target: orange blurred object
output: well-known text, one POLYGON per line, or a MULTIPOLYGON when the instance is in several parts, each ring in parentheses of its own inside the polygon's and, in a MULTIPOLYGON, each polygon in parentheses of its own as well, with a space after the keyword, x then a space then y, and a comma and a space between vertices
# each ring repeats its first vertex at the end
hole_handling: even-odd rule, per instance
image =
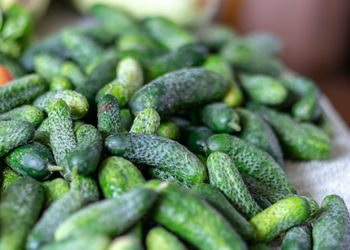
POLYGON ((10 71, 6 67, 0 66, 0 86, 3 86, 8 82, 13 80, 13 77, 10 71))

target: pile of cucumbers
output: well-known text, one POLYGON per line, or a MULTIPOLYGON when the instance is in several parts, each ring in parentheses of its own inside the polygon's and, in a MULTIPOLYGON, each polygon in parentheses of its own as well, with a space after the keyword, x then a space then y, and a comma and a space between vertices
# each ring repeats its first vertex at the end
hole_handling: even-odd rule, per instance
POLYGON ((28 47, 16 62, 1 54, 1 63, 11 71, 15 79, 0 88, 0 155, 1 159, 0 250, 35 249, 49 250, 64 249, 106 250, 221 249, 271 249, 279 246, 283 249, 350 249, 350 221, 349 212, 342 198, 334 194, 327 195, 320 206, 311 198, 299 194, 283 170, 285 159, 301 161, 327 160, 331 152, 331 127, 320 105, 320 92, 312 81, 301 76, 293 74, 277 59, 282 46, 276 38, 263 33, 239 36, 226 27, 213 26, 196 33, 184 29, 163 18, 134 19, 124 12, 101 5, 94 5, 89 12, 96 21, 94 25, 68 27, 28 47))

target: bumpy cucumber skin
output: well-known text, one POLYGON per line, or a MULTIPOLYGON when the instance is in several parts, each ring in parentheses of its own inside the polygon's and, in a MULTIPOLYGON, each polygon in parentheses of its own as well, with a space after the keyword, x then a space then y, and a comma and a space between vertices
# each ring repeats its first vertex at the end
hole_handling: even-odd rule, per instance
POLYGON ((174 235, 168 231, 161 227, 156 227, 152 229, 151 229, 147 235, 146 238, 146 246, 148 250, 155 250, 159 249, 170 250, 185 250, 187 249, 183 243, 174 235))
POLYGON ((0 157, 11 151, 11 150, 28 142, 33 139, 34 135, 34 128, 32 124, 28 122, 24 121, 16 120, 11 120, 9 121, 0 121, 0 157))
POLYGON ((311 231, 309 226, 297 226, 288 230, 285 235, 282 243, 281 250, 311 250, 312 248, 312 244, 311 231))
POLYGON ((47 113, 50 111, 51 107, 56 100, 61 99, 65 101, 69 108, 71 115, 72 119, 79 119, 85 116, 87 113, 89 109, 89 105, 87 100, 84 96, 77 92, 72 90, 64 90, 60 91, 50 91, 38 97, 33 103, 33 105, 39 108, 47 113))
POLYGON ((104 160, 99 169, 98 179, 100 187, 105 198, 112 198, 117 197, 122 194, 134 188, 142 185, 145 181, 145 180, 142 174, 131 162, 120 157, 109 157, 104 160))
POLYGON ((61 58, 55 57, 48 54, 39 54, 35 56, 34 62, 34 66, 35 72, 36 72, 45 78, 45 79, 50 80, 54 77, 60 75, 60 70, 64 62, 61 58))
POLYGON ((72 90, 73 88, 73 86, 68 78, 60 76, 55 76, 57 77, 53 77, 50 83, 50 85, 49 87, 50 91, 57 91, 68 90, 72 90))
POLYGON ((279 164, 280 166, 284 166, 283 154, 281 149, 277 138, 273 131, 265 121, 258 116, 246 109, 242 108, 239 108, 236 110, 240 118, 242 129, 237 136, 242 139, 269 153, 279 164))
POLYGON ((230 200, 237 209, 248 218, 251 218, 257 214, 262 211, 258 204, 254 200, 250 194, 242 179, 238 170, 234 162, 227 154, 219 152, 215 152, 210 154, 207 160, 207 167, 209 176, 210 184, 216 187, 222 191, 230 200))
POLYGON ((235 162, 238 169, 242 175, 248 175, 252 177, 266 185, 278 190, 286 195, 292 194, 296 192, 295 189, 288 179, 286 175, 278 164, 270 155, 254 146, 234 136, 231 136, 227 134, 212 135, 208 140, 209 153, 217 151, 228 154, 235 162))
POLYGON ((255 101, 262 104, 271 105, 276 105, 281 104, 285 100, 287 96, 287 92, 283 85, 278 81, 274 80, 274 79, 264 75, 241 75, 240 78, 241 84, 244 89, 250 98, 255 101))
POLYGON ((147 75, 148 79, 152 80, 166 73, 178 70, 184 68, 198 66, 202 64, 208 52, 207 48, 203 44, 189 44, 182 47, 174 51, 168 53, 155 59, 148 68, 147 75))
POLYGON ((224 218, 224 217, 208 204, 189 191, 174 184, 167 182, 159 183, 161 182, 156 180, 145 184, 146 187, 154 188, 159 194, 157 201, 152 211, 152 216, 155 221, 178 235, 195 246, 200 249, 246 249, 245 243, 224 218))
POLYGON ((214 134, 215 133, 206 127, 191 127, 193 128, 189 128, 188 137, 187 135, 186 145, 192 152, 205 155, 208 148, 207 142, 208 138, 214 134))
POLYGON ((110 239, 108 237, 101 235, 91 234, 87 234, 85 235, 81 235, 77 237, 73 237, 65 239, 61 241, 53 242, 42 247, 41 250, 54 250, 71 249, 98 250, 103 250, 107 249, 110 243, 110 239))
POLYGON ((38 127, 44 119, 44 115, 42 111, 36 107, 35 107, 31 105, 23 105, 23 106, 16 108, 13 109, 7 112, 0 115, 0 120, 19 120, 26 121, 32 123, 34 127, 38 127))
POLYGON ((122 236, 118 237, 112 241, 108 248, 108 250, 143 250, 143 248, 142 244, 136 237, 129 235, 124 235, 126 236, 122 236))
POLYGON ((73 123, 71 118, 69 109, 66 103, 61 99, 53 103, 51 109, 49 113, 49 124, 50 142, 56 163, 65 168, 62 172, 63 177, 69 179, 71 178, 71 173, 67 165, 66 157, 68 153, 72 152, 77 146, 77 144, 73 128, 73 123))
POLYGON ((235 110, 225 104, 221 103, 214 103, 204 106, 201 112, 201 119, 204 124, 209 128, 216 132, 221 133, 228 133, 237 132, 241 130, 240 122, 239 117, 235 110))
POLYGON ((253 239, 255 232, 253 226, 237 211, 220 191, 220 190, 213 186, 205 183, 200 183, 202 184, 197 184, 192 187, 191 191, 201 198, 208 202, 211 206, 218 210, 230 223, 234 228, 244 239, 249 240, 253 239))
POLYGON ((121 234, 140 219, 151 207, 155 201, 157 196, 156 192, 147 188, 139 187, 141 188, 136 188, 116 198, 102 201, 92 204, 84 208, 72 215, 60 225, 55 234, 55 240, 60 240, 75 235, 79 235, 85 233, 101 234, 112 237, 121 234))
POLYGON ((117 100, 113 95, 108 94, 100 98, 98 102, 98 109, 97 113, 98 123, 98 129, 104 138, 105 137, 117 133, 121 131, 121 114, 118 101, 117 100))
POLYGON ((170 121, 166 121, 166 122, 161 123, 158 130, 158 135, 169 139, 176 140, 179 138, 180 134, 179 128, 177 127, 175 123, 170 121))
POLYGON ((141 88, 144 83, 143 71, 142 67, 139 63, 138 61, 133 58, 129 57, 128 57, 121 59, 119 63, 116 70, 118 80, 125 84, 126 86, 126 92, 127 100, 139 89, 141 88))
POLYGON ((43 145, 37 142, 18 147, 10 153, 6 155, 5 159, 5 163, 18 173, 22 175, 31 177, 38 180, 44 180, 51 176, 51 173, 49 169, 49 165, 55 163, 50 149, 43 145))
POLYGON ((93 126, 89 124, 83 124, 78 128, 76 132, 77 148, 73 151, 67 154, 66 158, 67 166, 70 170, 70 171, 83 176, 87 176, 92 174, 96 170, 100 160, 103 147, 103 140, 101 135, 97 129, 93 126))
POLYGON ((75 177, 70 184, 71 191, 72 190, 76 190, 80 192, 84 197, 87 202, 94 202, 99 200, 100 196, 100 195, 97 182, 91 177, 77 175, 79 176, 75 176, 75 177))
POLYGON ((48 86, 44 79, 40 76, 36 74, 31 74, 14 80, 8 83, 0 88, 0 113, 6 112, 18 106, 28 103, 32 101, 37 97, 44 93, 47 90, 48 86))
POLYGON ((65 219, 83 206, 86 202, 83 195, 79 191, 71 190, 56 201, 45 211, 40 219, 33 228, 28 236, 26 245, 26 249, 31 250, 38 249, 46 244, 50 243, 53 239, 54 234, 57 228, 65 219))
POLYGON ((22 177, 10 168, 7 166, 3 168, 2 167, 1 174, 1 181, 0 194, 0 198, 4 196, 3 195, 6 190, 8 186, 16 180, 22 177))
POLYGON ((331 148, 330 141, 327 135, 321 130, 311 124, 303 123, 299 124, 292 120, 290 116, 278 112, 269 108, 253 104, 249 104, 248 108, 264 119, 274 130, 281 144, 283 152, 287 157, 300 160, 321 160, 326 159, 330 156, 331 148))
POLYGON ((202 182, 207 178, 206 169, 195 155, 182 145, 176 142, 163 137, 130 133, 121 133, 108 137, 105 141, 105 146, 110 153, 120 156, 139 164, 145 164, 163 169, 172 176, 184 183, 189 185, 202 182))
POLYGON ((0 249, 23 249, 27 235, 39 216, 44 200, 44 192, 39 182, 36 181, 30 178, 20 178, 11 184, 6 191, 0 205, 0 222, 1 226, 0 241, 0 249))
POLYGON ((68 192, 70 187, 69 186, 68 182, 62 178, 57 178, 50 181, 46 182, 43 183, 43 184, 45 191, 45 207, 49 207, 51 204, 52 203, 60 198, 66 193, 68 192))
POLYGON ((154 135, 158 133, 158 129, 160 125, 160 117, 157 111, 151 108, 149 108, 139 112, 136 116, 134 120, 131 128, 129 132, 132 133, 136 133, 154 135))
POLYGON ((348 249, 350 242, 350 219, 349 212, 343 200, 339 196, 335 195, 329 195, 324 198, 321 205, 321 214, 316 220, 313 226, 312 234, 313 238, 313 249, 317 250, 330 249, 348 249))
POLYGON ((278 234, 291 227, 302 223, 311 218, 309 202, 305 199, 301 197, 297 196, 292 196, 285 199, 279 201, 266 209, 252 218, 250 221, 256 230, 255 242, 269 242, 275 238, 278 234))
POLYGON ((161 117, 172 114, 176 111, 197 105, 200 105, 220 99, 226 92, 227 84, 224 80, 217 72, 207 71, 201 68, 188 68, 166 74, 149 83, 135 93, 128 103, 133 115, 147 108, 152 108, 156 110, 161 117))
POLYGON ((142 24, 143 29, 144 28, 151 38, 155 40, 159 45, 170 50, 174 50, 179 48, 187 44, 192 43, 195 41, 194 37, 185 30, 178 26, 173 23, 165 18, 159 17, 147 18, 142 24))

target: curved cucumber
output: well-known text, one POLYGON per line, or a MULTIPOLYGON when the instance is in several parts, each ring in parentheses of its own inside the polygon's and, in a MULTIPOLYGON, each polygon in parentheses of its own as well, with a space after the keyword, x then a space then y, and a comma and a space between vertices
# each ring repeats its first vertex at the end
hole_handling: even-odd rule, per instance
POLYGON ((46 208, 50 206, 51 204, 52 203, 60 198, 66 193, 68 192, 70 187, 69 186, 68 182, 62 178, 57 178, 50 181, 44 182, 43 184, 45 191, 45 206, 46 208))
POLYGON ((222 191, 230 200, 233 204, 241 213, 250 218, 262 211, 258 204, 254 200, 250 194, 242 179, 238 170, 233 160, 229 156, 224 153, 219 152, 215 152, 210 154, 207 160, 207 165, 209 176, 210 184, 216 187, 222 191))
POLYGON ((288 230, 285 235, 282 243, 281 250, 311 250, 312 248, 312 242, 311 231, 309 226, 297 226, 288 230))
POLYGON ((157 134, 159 126, 160 126, 160 117, 157 111, 151 108, 149 108, 139 112, 136 116, 129 132, 131 133, 150 134, 157 134))
POLYGON ((135 93, 128 103, 133 115, 147 108, 152 108, 156 110, 161 117, 169 115, 179 110, 211 102, 220 99, 226 92, 227 85, 223 78, 218 73, 210 71, 207 71, 201 68, 188 68, 166 74, 149 83, 135 93))
POLYGON ((98 123, 98 129, 104 138, 105 137, 117 133, 121 131, 121 114, 118 101, 117 100, 113 95, 108 94, 100 98, 98 102, 98 109, 97 113, 98 123))
POLYGON ((0 114, 0 120, 20 120, 30 122, 34 127, 38 127, 42 122, 44 118, 44 115, 42 111, 36 107, 35 107, 31 105, 26 105, 19 107, 2 114, 0 114))
POLYGON ((185 250, 187 249, 183 243, 174 235, 163 228, 161 227, 156 227, 152 229, 151 229, 147 235, 146 238, 146 246, 148 250, 166 249, 169 250, 185 250))
POLYGON ((183 146, 176 142, 159 136, 128 133, 121 133, 108 137, 105 141, 105 146, 110 153, 121 156, 138 164, 145 164, 163 169, 172 176, 184 183, 189 185, 202 182, 206 179, 206 170, 205 168, 196 156, 183 146))
POLYGON ((146 181, 141 173, 131 162, 120 157, 113 157, 107 157, 101 165, 99 171, 98 178, 100 187, 105 198, 113 198, 118 196, 134 188, 142 185, 146 181))

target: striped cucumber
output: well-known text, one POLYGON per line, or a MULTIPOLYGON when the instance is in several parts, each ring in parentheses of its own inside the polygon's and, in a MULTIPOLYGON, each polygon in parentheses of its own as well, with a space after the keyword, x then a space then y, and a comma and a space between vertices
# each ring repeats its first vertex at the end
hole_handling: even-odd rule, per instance
POLYGON ((31 105, 23 105, 23 106, 16 108, 13 109, 5 113, 1 114, 0 115, 0 120, 20 120, 30 122, 34 127, 38 127, 42 122, 44 118, 44 115, 42 111, 36 107, 31 105))
POLYGON ((151 108, 149 108, 139 112, 136 116, 129 132, 132 133, 136 133, 154 135, 158 133, 158 129, 160 125, 160 117, 157 111, 151 108))

